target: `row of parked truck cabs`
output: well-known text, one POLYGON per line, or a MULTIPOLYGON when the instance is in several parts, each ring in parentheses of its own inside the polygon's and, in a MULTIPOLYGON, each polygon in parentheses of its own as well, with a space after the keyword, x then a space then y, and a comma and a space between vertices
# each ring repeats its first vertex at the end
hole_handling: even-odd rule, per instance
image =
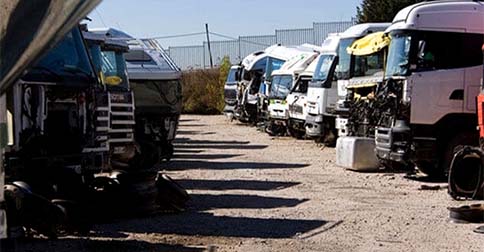
MULTIPOLYGON (((28 22, 20 22, 12 16, 9 25, 32 26, 35 34, 43 31, 55 40, 36 40, 28 43, 41 43, 43 48, 52 43, 49 50, 35 56, 38 60, 6 84, 2 74, 2 87, 4 92, 1 98, 2 146, 4 154, 0 184, 2 190, 0 200, 0 238, 4 238, 5 234, 11 238, 22 236, 31 231, 53 237, 61 233, 87 231, 90 224, 98 218, 151 213, 165 206, 179 210, 187 197, 186 192, 163 174, 158 174, 160 161, 170 159, 173 154, 173 141, 175 137, 181 112, 181 72, 155 40, 134 38, 121 31, 110 29, 98 29, 88 30, 86 24, 76 25, 71 21, 59 24, 63 18, 49 23, 64 27, 69 22, 70 30, 56 34, 28 22)), ((48 20, 58 15, 56 7, 66 7, 63 11, 87 13, 82 7, 93 6, 85 1, 72 1, 65 5, 51 3, 42 17, 48 20), (72 9, 75 2, 81 10, 72 9)), ((14 48, 8 43, 14 34, 6 32, 1 37, 2 50, 22 53, 24 48, 14 48)), ((17 3, 12 10, 32 11, 32 7, 27 4, 17 3)), ((5 14, 16 15, 7 8, 5 14)))
POLYGON ((233 67, 232 82, 225 87, 237 86, 231 97, 226 96, 226 100, 231 100, 237 120, 257 122, 265 127, 270 134, 312 138, 329 145, 336 145, 336 160, 338 165, 349 169, 366 171, 385 169, 419 171, 435 177, 443 177, 447 175, 457 146, 464 145, 478 145, 476 106, 476 97, 481 89, 482 67, 482 46, 484 42, 484 7, 481 2, 447 1, 433 1, 416 4, 403 9, 396 15, 392 23, 376 23, 358 24, 339 34, 331 34, 320 47, 313 47, 312 53, 299 48, 296 56, 279 58, 278 64, 274 65, 269 51, 258 52, 244 59, 250 61, 256 57, 261 60, 257 63, 259 69, 247 68, 244 63, 233 67), (261 109, 246 110, 247 92, 252 96, 264 97, 257 103, 261 109), (445 21, 440 18, 445 11, 445 21), (255 70, 257 77, 251 75, 255 70), (263 84, 268 87, 260 89, 263 84))

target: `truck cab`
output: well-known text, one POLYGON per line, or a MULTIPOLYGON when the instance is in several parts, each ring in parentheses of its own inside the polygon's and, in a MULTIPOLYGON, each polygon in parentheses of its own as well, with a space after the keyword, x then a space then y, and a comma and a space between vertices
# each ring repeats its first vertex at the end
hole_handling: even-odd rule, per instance
POLYGON ((100 82, 104 87, 95 94, 98 106, 95 112, 96 119, 98 124, 96 130, 103 135, 98 137, 99 141, 105 141, 109 147, 111 166, 118 169, 125 169, 129 167, 129 163, 136 155, 136 151, 134 135, 135 115, 135 104, 133 92, 131 91, 124 54, 130 50, 127 43, 121 40, 114 40, 104 35, 85 31, 83 34, 87 44, 91 57, 94 66, 100 82))
POLYGON ((444 176, 452 159, 454 148, 458 145, 476 145, 478 137, 475 128, 477 122, 475 117, 476 109, 475 97, 479 94, 482 69, 482 55, 481 51, 484 35, 484 7, 480 2, 446 1, 433 1, 413 5, 403 9, 395 16, 393 23, 386 31, 392 39, 390 46, 385 75, 384 87, 378 95, 388 104, 376 130, 376 154, 382 162, 409 163, 430 176, 444 176), (446 18, 442 19, 443 14, 446 18))
POLYGON ((298 82, 299 74, 303 72, 317 57, 318 53, 310 52, 300 52, 302 53, 285 62, 281 69, 273 71, 271 78, 269 97, 269 104, 268 108, 269 112, 269 117, 268 124, 266 127, 266 131, 271 135, 285 135, 287 131, 287 122, 289 118, 289 108, 286 99, 287 96, 297 82, 298 82))
MULTIPOLYGON (((349 111, 349 104, 346 102, 348 93, 347 88, 350 83, 350 80, 355 77, 358 78, 364 77, 365 73, 361 73, 361 69, 357 68, 357 63, 363 63, 363 59, 351 54, 348 49, 353 43, 369 34, 383 31, 390 26, 390 23, 369 23, 365 24, 360 24, 351 27, 341 34, 339 47, 338 51, 339 61, 336 71, 337 83, 337 90, 339 98, 335 110, 336 119, 335 124, 339 136, 344 136, 348 135, 347 122, 347 118, 350 116, 349 111)), ((353 82, 360 82, 356 78, 353 82)))
POLYGON ((240 88, 240 97, 238 106, 240 118, 244 121, 248 121, 254 123, 261 122, 265 124, 268 118, 268 98, 270 91, 271 76, 273 71, 280 69, 285 62, 297 55, 302 51, 311 52, 315 50, 316 46, 304 44, 306 45, 287 47, 276 44, 267 48, 263 51, 252 54, 248 56, 242 61, 243 69, 240 88))
POLYGON ((129 51, 124 55, 126 62, 130 85, 134 95, 135 105, 135 139, 141 146, 141 153, 145 154, 151 157, 151 166, 162 160, 171 160, 174 150, 173 144, 177 131, 182 108, 182 100, 181 71, 156 40, 150 39, 137 39, 121 31, 111 28, 101 28, 90 30, 95 33, 103 34, 116 40, 124 40, 129 45, 129 51))
POLYGON ((335 68, 338 62, 337 51, 340 39, 338 34, 330 34, 325 40, 322 45, 322 51, 320 56, 318 57, 316 66, 313 77, 308 87, 307 104, 307 113, 305 127, 307 137, 320 141, 327 142, 336 136, 334 123, 335 119, 334 110, 338 99, 337 90, 337 83, 334 77, 335 68))
POLYGON ((345 114, 340 114, 339 120, 344 127, 340 128, 341 135, 365 137, 373 138, 375 129, 377 122, 380 118, 380 114, 377 106, 376 93, 383 81, 384 67, 390 41, 389 37, 382 32, 375 32, 355 41, 351 46, 347 48, 347 52, 354 57, 355 61, 353 76, 348 82, 346 88, 346 98, 339 104, 344 104, 344 108, 349 112, 345 114))
POLYGON ((234 117, 235 109, 235 108, 237 104, 237 89, 238 83, 240 80, 241 73, 242 69, 242 65, 233 65, 230 69, 225 83, 224 90, 224 103, 225 101, 224 114, 227 116, 231 119, 234 117))

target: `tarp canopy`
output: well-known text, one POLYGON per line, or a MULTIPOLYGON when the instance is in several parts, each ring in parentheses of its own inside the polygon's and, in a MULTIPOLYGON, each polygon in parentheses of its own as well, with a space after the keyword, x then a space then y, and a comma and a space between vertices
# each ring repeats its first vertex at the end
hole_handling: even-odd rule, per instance
POLYGON ((27 67, 40 57, 47 50, 55 46, 65 35, 69 31, 98 4, 102 0, 38 0, 34 1, 18 0, 13 0, 3 1, 0 1, 0 93, 4 93, 6 89, 16 81, 27 67))
POLYGON ((375 32, 353 42, 351 46, 347 48, 347 53, 357 56, 363 56, 372 54, 380 51, 386 47, 390 44, 390 37, 383 32, 375 32))

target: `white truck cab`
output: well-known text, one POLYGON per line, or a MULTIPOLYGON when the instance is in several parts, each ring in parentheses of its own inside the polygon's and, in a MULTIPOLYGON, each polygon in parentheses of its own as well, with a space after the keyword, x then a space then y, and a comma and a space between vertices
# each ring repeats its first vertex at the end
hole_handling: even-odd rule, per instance
MULTIPOLYGON (((338 51, 339 61, 336 71, 337 83, 337 91, 339 99, 335 111, 336 116, 335 126, 338 131, 338 136, 344 136, 348 135, 347 125, 349 109, 345 102, 347 95, 347 87, 357 71, 356 67, 358 59, 353 55, 348 52, 348 48, 357 40, 362 38, 369 34, 383 31, 389 27, 391 23, 367 23, 353 26, 348 29, 340 35, 340 42, 338 51)), ((357 82, 359 80, 352 80, 357 82)))
POLYGON ((454 147, 458 145, 475 145, 478 138, 476 128, 476 107, 475 98, 479 93, 482 74, 482 54, 481 50, 484 40, 484 4, 474 1, 433 1, 416 4, 403 9, 395 16, 393 23, 386 31, 391 38, 386 68, 384 86, 378 96, 384 104, 392 104, 381 109, 385 111, 376 130, 376 153, 382 162, 409 163, 429 175, 445 175, 453 155, 454 147))
POLYGON ((281 68, 272 72, 269 94, 268 98, 269 102, 268 110, 269 112, 269 119, 266 128, 266 132, 271 135, 285 135, 287 130, 287 121, 290 117, 288 112, 289 108, 286 99, 287 96, 294 86, 294 85, 298 80, 300 72, 301 74, 317 57, 319 53, 313 52, 302 52, 285 62, 281 68))
POLYGON ((324 139, 334 134, 334 125, 335 119, 334 110, 338 99, 337 90, 337 82, 335 81, 334 74, 335 68, 338 62, 337 53, 340 39, 339 34, 330 34, 325 40, 322 45, 323 50, 318 58, 312 81, 309 83, 307 95, 307 113, 305 126, 306 134, 309 137, 319 141, 328 142, 324 139))
POLYGON ((320 56, 317 57, 298 77, 294 86, 289 94, 286 99, 288 106, 289 110, 288 131, 290 135, 296 138, 301 138, 305 136, 305 128, 306 118, 308 114, 308 105, 307 96, 308 88, 314 74, 316 68, 319 62, 320 56))

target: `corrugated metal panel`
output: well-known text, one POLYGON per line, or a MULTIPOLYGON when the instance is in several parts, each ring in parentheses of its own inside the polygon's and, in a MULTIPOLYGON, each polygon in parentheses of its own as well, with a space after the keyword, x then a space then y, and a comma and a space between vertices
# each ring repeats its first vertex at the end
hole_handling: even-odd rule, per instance
POLYGON ((169 47, 168 50, 170 56, 182 70, 204 68, 204 50, 203 46, 181 46, 179 47, 169 47))
POLYGON ((339 33, 343 32, 348 28, 354 25, 356 23, 353 21, 348 21, 344 22, 325 22, 313 23, 314 37, 314 43, 318 45, 323 44, 321 43, 325 40, 329 33, 339 33))
POLYGON ((292 29, 276 30, 276 33, 277 43, 288 46, 293 45, 300 45, 306 43, 314 44, 314 33, 313 28, 306 28, 302 29, 292 29))
MULTIPOLYGON (((228 56, 232 64, 233 63, 240 61, 239 56, 239 40, 229 40, 227 41, 211 41, 211 48, 214 67, 215 66, 219 65, 223 58, 223 57, 228 56)), ((205 52, 206 57, 205 58, 205 66, 210 68, 210 59, 208 49, 208 43, 204 41, 203 45, 205 52)))
MULTIPOLYGON (((229 56, 232 64, 236 64, 246 56, 256 51, 263 50, 269 46, 278 43, 285 45, 299 45, 304 43, 308 43, 318 45, 322 43, 329 33, 343 32, 348 28, 356 23, 353 19, 353 21, 313 23, 313 28, 297 29, 290 29, 276 30, 274 35, 248 36, 240 36, 237 40, 213 41, 211 45, 214 65, 218 65, 224 56, 229 56)), ((205 41, 202 46, 191 46, 169 47, 168 51, 170 56, 182 70, 193 68, 199 68, 210 67, 207 43, 205 41)))
POLYGON ((239 54, 241 58, 242 59, 246 57, 248 55, 256 51, 264 50, 265 49, 269 46, 277 43, 277 40, 275 35, 263 35, 259 36, 241 36, 239 37, 240 45, 239 43, 240 49, 239 54))

